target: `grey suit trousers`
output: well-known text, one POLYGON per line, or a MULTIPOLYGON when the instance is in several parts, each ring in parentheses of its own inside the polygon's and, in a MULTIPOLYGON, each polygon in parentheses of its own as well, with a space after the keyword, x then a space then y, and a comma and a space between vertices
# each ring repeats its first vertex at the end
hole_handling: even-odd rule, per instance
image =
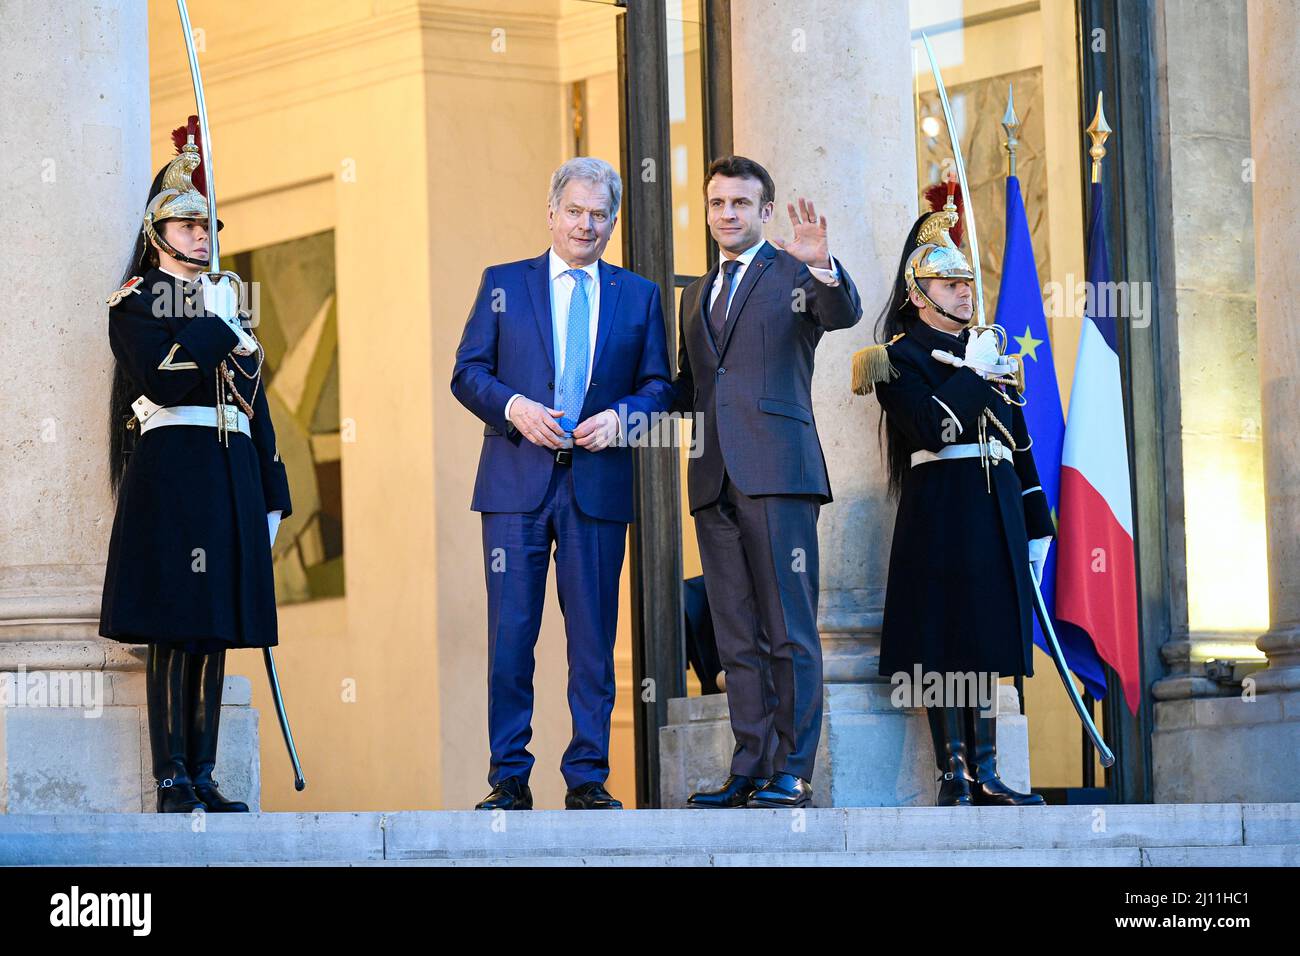
POLYGON ((699 547, 720 659, 726 673, 726 690, 736 745, 731 773, 761 778, 783 770, 811 781, 822 721, 822 656, 817 624, 818 576, 817 522, 821 499, 810 495, 746 496, 725 476, 718 500, 694 513, 699 547))

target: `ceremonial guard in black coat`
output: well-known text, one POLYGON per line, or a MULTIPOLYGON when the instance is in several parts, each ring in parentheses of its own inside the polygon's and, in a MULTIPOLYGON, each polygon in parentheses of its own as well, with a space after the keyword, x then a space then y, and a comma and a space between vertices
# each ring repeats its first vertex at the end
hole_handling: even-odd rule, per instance
POLYGON ((147 705, 159 812, 247 812, 246 804, 224 799, 214 778, 226 649, 276 645, 277 625, 271 546, 280 519, 292 511, 285 469, 279 460, 261 372, 264 354, 225 287, 200 276, 208 257, 208 213, 194 128, 177 130, 179 155, 158 174, 152 186, 141 232, 124 285, 109 297, 109 341, 116 360, 111 413, 111 481, 118 501, 106 568, 100 634, 130 644, 147 644, 147 705))
MULTIPOLYGON (((1023 381, 998 345, 995 331, 971 327, 973 271, 951 236, 959 220, 951 191, 944 209, 921 216, 909 233, 892 297, 881 318, 882 345, 859 351, 854 360, 854 391, 877 393, 885 423, 889 484, 899 503, 891 554, 883 620, 880 674, 978 674, 996 697, 996 676, 1032 675, 1033 563, 1039 575, 1054 525, 1036 472, 1022 410, 1023 381)), ((938 805, 1043 803, 1040 796, 1013 792, 997 777, 995 720, 969 701, 948 700, 945 707, 926 707, 941 779, 938 805)), ((945 678, 944 688, 964 686, 945 678)))

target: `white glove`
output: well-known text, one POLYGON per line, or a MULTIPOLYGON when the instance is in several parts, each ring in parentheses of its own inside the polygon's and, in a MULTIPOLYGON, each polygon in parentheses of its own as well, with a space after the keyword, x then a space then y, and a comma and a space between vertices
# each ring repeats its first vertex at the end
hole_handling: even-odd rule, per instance
POLYGON ((270 545, 273 546, 282 517, 282 511, 278 510, 267 513, 268 527, 270 541, 270 545))
POLYGON ((1029 540, 1028 545, 1028 554, 1032 572, 1036 581, 1041 585, 1045 562, 1050 548, 1051 537, 1043 537, 1029 540))
POLYGON ((965 364, 986 377, 1000 368, 1001 355, 998 349, 997 336, 991 329, 981 330, 977 327, 972 327, 967 342, 963 360, 965 364))
POLYGON ((239 338, 239 347, 251 353, 256 351, 256 342, 243 327, 240 319, 238 297, 233 283, 228 276, 222 276, 214 280, 210 273, 202 273, 198 276, 204 309, 222 319, 239 338))

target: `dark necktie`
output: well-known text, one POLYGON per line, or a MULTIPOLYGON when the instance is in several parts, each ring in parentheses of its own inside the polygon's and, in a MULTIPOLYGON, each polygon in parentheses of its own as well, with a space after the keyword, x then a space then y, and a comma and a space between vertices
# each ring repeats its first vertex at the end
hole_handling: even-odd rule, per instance
POLYGON ((740 266, 738 259, 725 260, 722 266, 724 273, 724 280, 720 291, 710 310, 709 320, 715 343, 721 347, 726 321, 729 302, 735 275, 740 266))

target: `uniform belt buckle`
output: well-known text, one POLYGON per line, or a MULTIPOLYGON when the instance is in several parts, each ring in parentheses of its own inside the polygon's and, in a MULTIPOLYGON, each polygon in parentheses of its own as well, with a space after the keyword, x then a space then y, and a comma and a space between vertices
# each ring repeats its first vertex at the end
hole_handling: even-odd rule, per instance
POLYGON ((557 464, 564 465, 570 465, 572 461, 572 455, 573 453, 571 449, 560 449, 555 452, 555 460, 557 464))
POLYGON ((223 410, 224 418, 224 425, 227 430, 238 430, 239 426, 239 410, 233 406, 225 406, 223 410))
POLYGON ((996 463, 1000 461, 1004 456, 1004 452, 1005 446, 998 438, 994 437, 989 439, 989 443, 990 453, 996 463))

